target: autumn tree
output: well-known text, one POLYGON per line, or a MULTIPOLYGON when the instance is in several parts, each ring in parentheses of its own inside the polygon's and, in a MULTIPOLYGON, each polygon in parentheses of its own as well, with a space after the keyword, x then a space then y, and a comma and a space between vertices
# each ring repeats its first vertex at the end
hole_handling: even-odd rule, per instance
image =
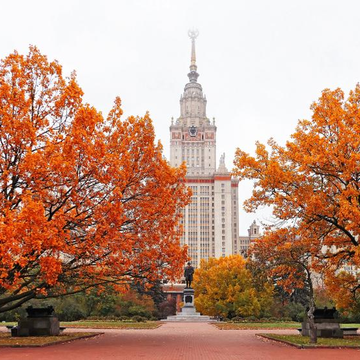
MULTIPOLYGON (((264 205, 272 206, 274 215, 302 241, 306 241, 306 252, 317 253, 313 257, 312 266, 316 266, 325 259, 327 265, 325 271, 326 277, 335 290, 344 285, 343 274, 347 266, 358 268, 360 264, 360 249, 359 244, 360 226, 360 88, 358 84, 345 101, 343 92, 339 89, 332 91, 328 89, 324 90, 319 100, 312 105, 312 120, 301 120, 285 146, 280 146, 271 138, 268 143, 268 148, 260 143, 256 143, 256 157, 251 156, 238 149, 236 153, 234 173, 242 179, 250 179, 255 181, 253 195, 245 204, 247 211, 253 211, 264 205)), ((357 275, 352 273, 352 282, 348 282, 350 292, 355 297, 360 288, 357 275)))
POLYGON ((186 249, 180 248, 178 224, 182 208, 189 202, 189 194, 184 182, 185 167, 171 168, 163 156, 161 143, 156 143, 152 122, 148 114, 141 118, 134 116, 122 121, 120 100, 116 99, 114 106, 105 119, 95 108, 82 102, 83 92, 77 83, 75 73, 64 79, 61 66, 55 61, 51 62, 34 47, 30 47, 29 55, 24 56, 15 52, 0 62, 0 270, 0 312, 10 310, 33 298, 49 297, 80 291, 95 285, 132 282, 137 279, 152 281, 161 278, 174 277, 186 259, 186 249))
POLYGON ((203 260, 201 262, 200 268, 195 271, 194 278, 193 287, 195 291, 195 303, 197 310, 204 314, 212 316, 232 317, 236 316, 243 317, 253 316, 258 317, 270 307, 272 300, 272 295, 273 287, 268 283, 264 284, 263 288, 259 290, 255 288, 250 271, 246 269, 246 262, 239 254, 226 257, 217 258, 211 258, 207 261, 203 260))
POLYGON ((267 232, 261 237, 252 243, 249 254, 249 268, 255 270, 265 276, 267 281, 274 284, 276 289, 280 289, 291 296, 300 290, 305 296, 305 303, 308 309, 307 314, 309 320, 311 339, 314 344, 317 340, 317 334, 314 320, 315 302, 315 288, 322 282, 322 274, 326 267, 326 263, 321 263, 318 257, 320 249, 314 247, 309 233, 307 238, 301 238, 290 228, 280 228, 280 229, 267 232))

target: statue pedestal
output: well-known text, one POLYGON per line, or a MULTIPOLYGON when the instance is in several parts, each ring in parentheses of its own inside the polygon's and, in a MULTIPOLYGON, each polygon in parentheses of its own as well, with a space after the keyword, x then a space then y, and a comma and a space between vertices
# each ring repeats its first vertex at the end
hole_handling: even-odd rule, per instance
POLYGON ((59 335, 60 331, 59 323, 58 319, 54 314, 54 308, 51 306, 44 308, 34 308, 30 305, 26 310, 28 314, 27 318, 19 321, 17 327, 17 331, 12 332, 12 336, 26 337, 27 336, 55 336, 59 335))
POLYGON ((169 316, 163 321, 172 322, 215 322, 217 321, 212 319, 208 316, 204 316, 197 312, 194 303, 194 289, 190 288, 185 288, 183 292, 183 300, 184 304, 181 310, 177 315, 173 316, 169 316))
POLYGON ((194 303, 194 290, 191 288, 185 288, 183 294, 183 302, 184 304, 181 310, 181 314, 186 315, 193 315, 200 314, 196 312, 196 309, 194 303))

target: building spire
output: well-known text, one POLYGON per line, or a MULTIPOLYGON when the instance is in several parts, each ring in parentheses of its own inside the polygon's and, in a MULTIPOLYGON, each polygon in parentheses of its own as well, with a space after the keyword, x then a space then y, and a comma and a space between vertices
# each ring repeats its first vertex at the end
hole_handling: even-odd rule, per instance
POLYGON ((199 31, 196 29, 190 29, 188 32, 188 34, 191 40, 192 40, 191 59, 190 72, 188 75, 190 82, 197 82, 197 79, 199 75, 197 72, 196 58, 195 45, 195 40, 198 36, 199 35, 199 31))

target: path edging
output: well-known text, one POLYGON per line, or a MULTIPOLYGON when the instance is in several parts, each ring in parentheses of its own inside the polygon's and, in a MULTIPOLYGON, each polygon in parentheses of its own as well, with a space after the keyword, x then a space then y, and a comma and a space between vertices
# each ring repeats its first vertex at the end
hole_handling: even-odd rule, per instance
POLYGON ((38 348, 50 346, 63 344, 71 342, 78 340, 99 336, 105 334, 102 332, 97 332, 97 333, 85 335, 76 338, 64 340, 50 342, 45 344, 35 344, 23 345, 19 344, 9 345, 0 345, 0 348, 38 348))
POLYGON ((318 345, 301 345, 295 344, 286 340, 272 338, 271 335, 261 334, 255 334, 256 337, 258 337, 276 342, 285 344, 294 347, 298 349, 360 349, 360 346, 352 346, 348 345, 342 346, 338 346, 318 345))

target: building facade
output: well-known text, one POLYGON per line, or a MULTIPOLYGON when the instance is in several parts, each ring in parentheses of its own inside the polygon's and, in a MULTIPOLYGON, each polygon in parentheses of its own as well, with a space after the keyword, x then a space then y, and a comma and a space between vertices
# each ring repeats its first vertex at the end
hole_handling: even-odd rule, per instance
POLYGON ((248 235, 246 236, 239 236, 239 240, 238 251, 237 253, 247 258, 249 247, 251 243, 251 242, 258 238, 260 234, 260 226, 256 224, 256 223, 255 219, 252 224, 250 226, 248 230, 248 235))
POLYGON ((194 266, 198 267, 201 259, 226 256, 239 252, 238 179, 232 177, 225 165, 225 154, 220 157, 219 167, 216 166, 216 133, 217 129, 214 118, 211 122, 206 113, 207 101, 201 85, 197 80, 199 76, 196 63, 195 40, 198 35, 196 31, 190 31, 189 35, 192 41, 190 71, 188 75, 189 81, 186 85, 180 99, 180 116, 176 121, 172 120, 170 128, 170 165, 177 167, 186 161, 187 169, 186 182, 192 190, 192 202, 184 209, 182 245, 188 244, 189 254, 194 266))

